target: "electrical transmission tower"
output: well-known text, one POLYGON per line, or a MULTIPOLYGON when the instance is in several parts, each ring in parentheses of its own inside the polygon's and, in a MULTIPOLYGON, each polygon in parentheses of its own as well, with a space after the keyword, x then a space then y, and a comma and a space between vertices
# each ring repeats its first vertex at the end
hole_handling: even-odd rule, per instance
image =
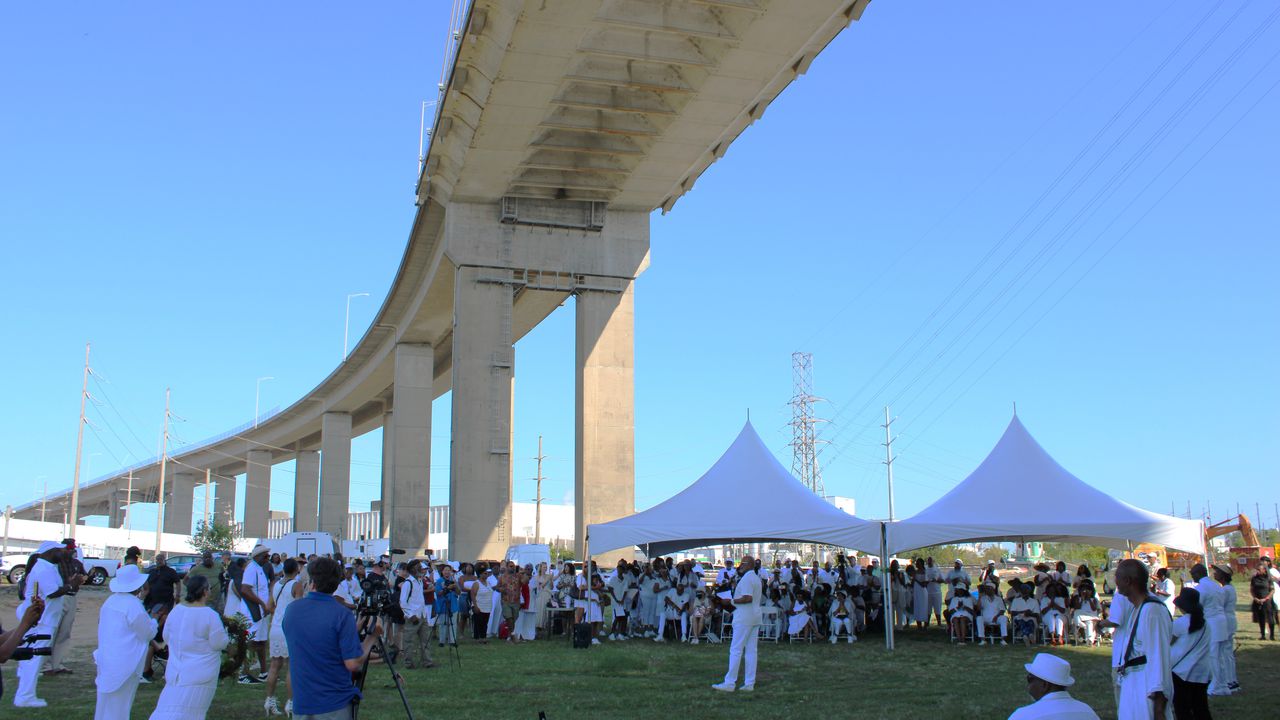
POLYGON ((817 459, 817 447, 820 442, 817 438, 817 424, 824 421, 814 415, 814 404, 823 400, 813 394, 813 353, 794 352, 792 356, 794 389, 791 401, 793 438, 791 445, 793 452, 792 472, 802 483, 820 497, 825 497, 825 489, 817 459))

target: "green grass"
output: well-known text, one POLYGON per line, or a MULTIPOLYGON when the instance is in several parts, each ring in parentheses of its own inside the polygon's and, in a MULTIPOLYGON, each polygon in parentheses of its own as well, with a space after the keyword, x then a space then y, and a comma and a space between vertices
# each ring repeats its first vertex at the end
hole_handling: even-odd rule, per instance
MULTIPOLYGON (((1023 666, 1038 650, 1020 647, 950 646, 937 628, 922 635, 914 630, 900 636, 897 652, 885 652, 882 637, 866 636, 859 644, 760 645, 758 688, 754 694, 719 694, 708 687, 722 678, 728 654, 725 644, 692 646, 636 640, 575 651, 560 639, 519 645, 462 643, 460 666, 450 666, 439 648, 432 648, 440 668, 404 671, 416 718, 535 719, 543 709, 550 720, 573 717, 670 719, 674 710, 678 719, 809 717, 928 718, 950 716, 1002 718, 1027 701, 1023 666)), ((1259 643, 1242 613, 1238 670, 1245 694, 1210 700, 1216 717, 1273 718, 1280 695, 1272 680, 1280 669, 1280 643, 1259 643)), ((41 680, 40 693, 52 706, 44 711, 16 711, 10 706, 14 678, 11 663, 4 666, 6 697, 0 718, 91 718, 94 698, 91 647, 81 646, 72 651, 79 670, 75 675, 41 680)), ((1105 718, 1115 716, 1109 682, 1109 648, 1091 649, 1069 647, 1053 650, 1071 661, 1077 682, 1073 695, 1089 703, 1105 718)), ((223 680, 209 716, 218 720, 261 717, 262 686, 240 686, 223 680)), ((402 717, 399 699, 384 667, 374 666, 367 684, 362 718, 402 717)), ((154 706, 162 685, 141 686, 132 717, 146 719, 154 706)), ((0 613, 12 618, 13 597, 0 589, 0 613)))

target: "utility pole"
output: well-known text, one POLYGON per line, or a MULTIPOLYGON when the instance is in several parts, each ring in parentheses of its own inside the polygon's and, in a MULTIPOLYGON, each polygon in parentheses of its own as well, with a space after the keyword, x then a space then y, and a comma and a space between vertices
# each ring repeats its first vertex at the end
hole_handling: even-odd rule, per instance
POLYGON ((203 520, 206 527, 208 526, 209 520, 209 499, 211 475, 211 469, 206 469, 206 473, 204 499, 204 505, 203 520))
POLYGON ((46 522, 47 491, 48 482, 46 477, 44 482, 41 506, 41 522, 46 522))
POLYGON ((539 434, 538 441, 538 453, 535 459, 537 462, 536 491, 535 504, 535 543, 541 543, 541 506, 543 498, 541 488, 543 479, 542 470, 542 463, 545 458, 542 445, 543 437, 539 434))
POLYGON ((90 350, 90 344, 86 342, 80 411, 78 427, 77 442, 70 510, 69 515, 70 524, 68 537, 74 539, 78 520, 78 501, 81 461, 83 442, 83 430, 86 423, 85 411, 88 394, 87 389, 87 383, 90 372, 89 358, 90 350))
POLYGON ((892 454, 891 448, 893 440, 890 431, 890 426, 897 418, 890 419, 890 409, 887 405, 885 408, 885 422, 883 426, 885 429, 885 435, 886 459, 884 463, 887 469, 888 497, 888 518, 890 522, 895 521, 892 465, 895 459, 892 454))
POLYGON ((166 476, 168 429, 170 417, 170 389, 166 388, 165 410, 161 440, 160 471, 157 500, 157 522, 154 552, 160 552, 162 541, 163 523, 165 499, 164 497, 166 476))
MULTIPOLYGON (((892 598, 892 585, 893 579, 889 574, 889 552, 887 532, 882 525, 881 536, 881 575, 883 598, 883 606, 886 649, 893 650, 895 645, 893 633, 894 613, 892 598)), ((892 468, 894 460, 892 449, 893 440, 890 428, 894 419, 890 415, 890 408, 885 406, 885 436, 886 460, 888 499, 888 522, 893 522, 895 518, 892 468)))
POLYGON ((9 528, 10 520, 12 513, 12 506, 10 505, 5 507, 4 518, 4 528, 3 549, 1 552, 8 555, 9 528))

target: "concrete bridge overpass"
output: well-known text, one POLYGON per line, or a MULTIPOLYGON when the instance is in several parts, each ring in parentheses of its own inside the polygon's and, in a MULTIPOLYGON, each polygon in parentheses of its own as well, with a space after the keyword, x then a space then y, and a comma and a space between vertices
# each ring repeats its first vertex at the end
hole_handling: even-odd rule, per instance
MULTIPOLYGON (((861 16, 866 0, 474 0, 459 35, 418 185, 416 215, 395 281, 374 321, 344 362, 301 400, 261 423, 172 455, 162 482, 158 462, 133 470, 134 502, 162 500, 165 531, 189 532, 194 489, 209 469, 216 483, 214 513, 230 521, 240 474, 244 476, 244 535, 266 535, 273 464, 296 459, 293 515, 298 530, 317 529, 340 535, 348 510, 351 438, 383 426, 382 523, 394 546, 414 550, 427 546, 432 400, 452 389, 449 554, 456 558, 500 557, 511 536, 512 383, 517 370, 513 345, 572 295, 576 314, 576 524, 580 544, 585 525, 630 514, 634 503, 633 282, 649 263, 649 216, 656 208, 667 212, 839 32, 861 16)), ((79 515, 104 514, 118 527, 128 500, 123 470, 80 488, 79 515)), ((39 517, 40 500, 16 509, 18 517, 39 517)))

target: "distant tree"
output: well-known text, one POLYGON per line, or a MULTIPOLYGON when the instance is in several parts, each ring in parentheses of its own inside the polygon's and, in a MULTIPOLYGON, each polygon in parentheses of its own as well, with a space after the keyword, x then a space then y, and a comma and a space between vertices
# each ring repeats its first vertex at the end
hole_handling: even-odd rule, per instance
POLYGON ((1108 552, 1106 547, 1075 543, 1045 543, 1043 547, 1045 559, 1054 561, 1061 560, 1073 565, 1088 564, 1092 569, 1097 570, 1107 564, 1108 552))
POLYGON ((208 522, 202 520, 197 523, 196 529, 192 536, 191 544, 197 552, 202 553, 206 551, 217 553, 233 551, 236 542, 239 538, 233 526, 215 521, 208 522))
POLYGON ((983 564, 990 560, 999 563, 1008 555, 1007 551, 1001 546, 995 544, 984 549, 982 553, 981 558, 983 564))

